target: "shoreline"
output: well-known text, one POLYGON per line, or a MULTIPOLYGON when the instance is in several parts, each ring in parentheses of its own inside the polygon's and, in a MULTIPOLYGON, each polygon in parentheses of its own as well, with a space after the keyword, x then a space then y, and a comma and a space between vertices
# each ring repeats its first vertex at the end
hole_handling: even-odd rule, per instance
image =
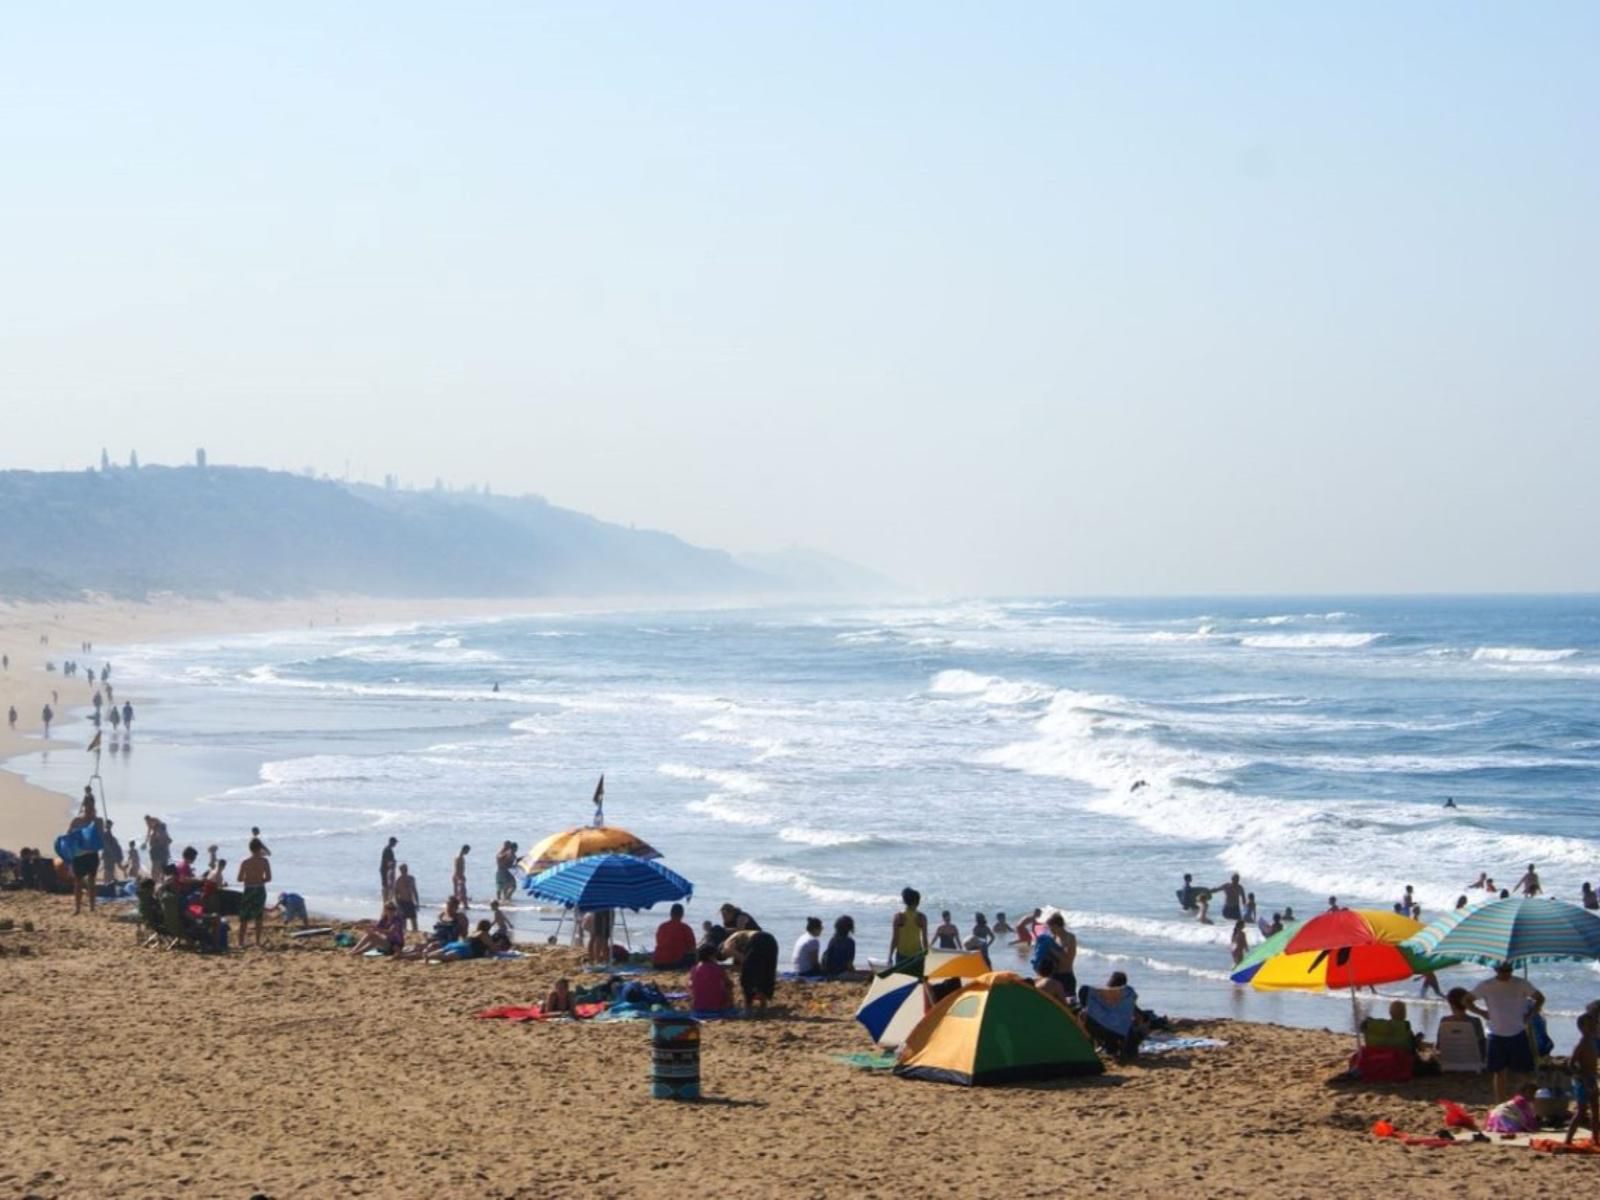
MULTIPOLYGON (((48 851, 71 817, 76 795, 31 783, 10 765, 15 758, 39 752, 83 753, 93 728, 66 721, 69 713, 88 704, 88 677, 65 678, 59 669, 64 661, 77 661, 96 670, 107 660, 100 647, 276 632, 313 626, 358 629, 371 625, 445 618, 467 620, 572 612, 619 611, 712 603, 706 598, 621 596, 609 597, 444 598, 406 599, 336 595, 277 600, 234 598, 204 600, 156 594, 144 602, 92 597, 63 603, 0 601, 0 652, 9 657, 9 667, 0 671, 0 709, 17 708, 17 727, 0 726, 0 848, 37 847, 48 851), (50 702, 56 714, 50 741, 42 739, 42 707, 50 702), (76 648, 86 641, 96 648, 85 654, 76 648)), ((138 697, 123 696, 139 709, 138 697)), ((113 658, 111 684, 117 684, 113 658)))

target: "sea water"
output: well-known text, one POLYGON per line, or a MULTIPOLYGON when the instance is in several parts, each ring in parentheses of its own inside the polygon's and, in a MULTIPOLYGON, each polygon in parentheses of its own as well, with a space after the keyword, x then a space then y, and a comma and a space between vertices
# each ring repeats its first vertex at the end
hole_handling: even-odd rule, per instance
MULTIPOLYGON (((313 910, 372 916, 377 906, 379 852, 391 834, 430 902, 447 893, 452 856, 468 843, 472 896, 488 900, 496 848, 590 821, 595 782, 605 773, 605 818, 646 838, 695 888, 691 921, 732 900, 790 942, 807 916, 854 916, 861 958, 884 956, 900 888, 917 886, 932 924, 948 908, 965 933, 977 911, 1014 920, 1039 905, 1060 906, 1081 940, 1080 980, 1126 969, 1147 1002, 1173 1012, 1347 1026, 1348 997, 1263 996, 1228 984, 1230 925, 1201 925, 1176 906, 1183 872, 1210 886, 1238 872, 1264 912, 1318 913, 1329 901, 1389 909, 1412 884, 1426 919, 1448 910, 1482 870, 1507 887, 1535 862, 1549 894, 1576 901, 1583 880, 1600 880, 1600 602, 1592 598, 1302 599, 1185 601, 985 600, 872 607, 585 613, 357 629, 331 628, 115 649, 113 685, 138 711, 131 748, 103 757, 104 791, 123 838, 139 835, 145 811, 165 816, 177 840, 239 859, 252 825, 271 845, 276 883, 304 894, 313 910)), ((1555 1007, 1567 1012, 1600 995, 1600 974, 1586 964, 1535 968, 1555 1007)), ((18 764, 33 778, 76 794, 91 760, 63 750, 18 764)), ((518 900, 519 936, 543 939, 555 927, 529 900, 518 900)), ((996 948, 996 965, 1027 968, 1015 950, 996 948)), ((1485 974, 1467 967, 1444 976, 1445 987, 1485 974)), ((635 936, 660 916, 628 916, 635 936)))

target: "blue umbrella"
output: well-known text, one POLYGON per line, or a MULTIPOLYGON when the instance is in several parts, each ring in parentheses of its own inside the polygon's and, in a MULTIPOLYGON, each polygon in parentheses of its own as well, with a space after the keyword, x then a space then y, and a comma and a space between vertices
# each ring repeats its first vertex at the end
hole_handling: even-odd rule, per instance
POLYGON ((1401 946, 1427 954, 1444 955, 1488 965, 1553 961, 1600 959, 1600 918, 1576 905, 1549 898, 1513 897, 1447 913, 1404 942, 1401 946))
POLYGON ((582 910, 625 909, 637 910, 650 907, 659 902, 686 899, 692 895, 692 884, 656 861, 618 854, 608 854, 562 863, 526 880, 523 887, 530 896, 582 910))

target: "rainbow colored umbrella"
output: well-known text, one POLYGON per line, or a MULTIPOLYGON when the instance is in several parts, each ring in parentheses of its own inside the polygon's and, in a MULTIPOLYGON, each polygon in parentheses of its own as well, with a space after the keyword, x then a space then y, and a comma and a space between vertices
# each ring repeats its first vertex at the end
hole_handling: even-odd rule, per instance
POLYGON ((1415 975, 1457 965, 1458 959, 1428 955, 1400 944, 1422 930, 1421 923, 1390 911, 1353 909, 1331 911, 1305 921, 1285 940, 1282 950, 1261 962, 1249 980, 1251 986, 1262 991, 1354 989, 1409 979, 1415 975))
POLYGON ((1232 982, 1239 984, 1249 983, 1265 961, 1283 952, 1288 941, 1303 923, 1296 921, 1287 925, 1277 933, 1267 938, 1246 955, 1235 968, 1230 977, 1232 982))

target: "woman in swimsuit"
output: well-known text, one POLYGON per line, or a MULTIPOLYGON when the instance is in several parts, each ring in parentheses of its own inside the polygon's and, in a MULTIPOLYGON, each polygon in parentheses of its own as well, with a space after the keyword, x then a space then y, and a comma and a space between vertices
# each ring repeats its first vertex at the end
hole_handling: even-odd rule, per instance
POLYGON ((960 949, 960 937, 959 930, 952 921, 950 912, 946 910, 941 912, 941 923, 935 930, 933 934, 933 947, 941 950, 954 951, 960 949))

